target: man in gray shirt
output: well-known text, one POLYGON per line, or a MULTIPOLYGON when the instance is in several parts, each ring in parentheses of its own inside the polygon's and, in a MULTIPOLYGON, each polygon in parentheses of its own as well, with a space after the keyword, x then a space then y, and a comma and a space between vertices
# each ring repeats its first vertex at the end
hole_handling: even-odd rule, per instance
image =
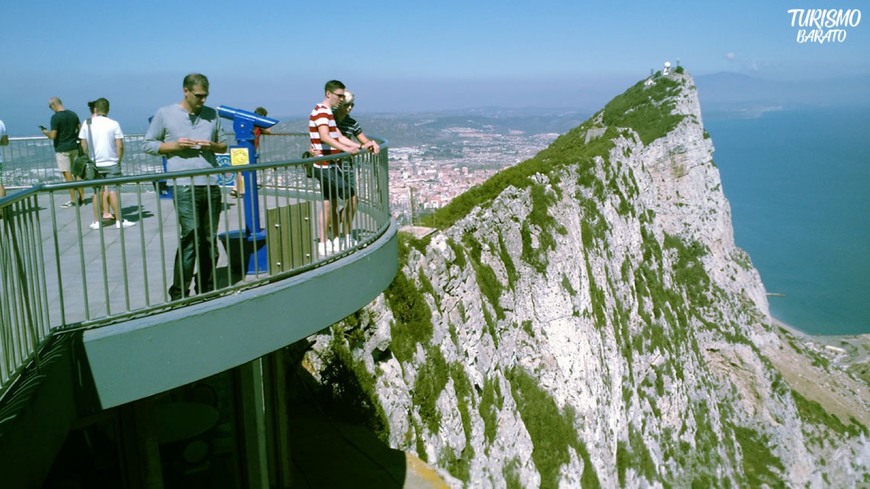
MULTIPOLYGON (((181 102, 160 108, 155 114, 145 135, 144 149, 147 154, 165 156, 167 160, 167 172, 173 172, 218 167, 215 153, 226 153, 228 145, 222 132, 220 118, 214 109, 204 105, 209 92, 209 81, 203 74, 194 73, 186 76, 183 82, 183 98, 181 102)), ((179 246, 175 257, 173 283, 168 292, 171 300, 177 300, 189 295, 197 258, 199 262, 196 277, 196 292, 200 294, 214 289, 213 272, 218 255, 216 235, 222 203, 221 194, 216 175, 170 179, 169 185, 173 186, 174 200, 179 226, 179 246)))

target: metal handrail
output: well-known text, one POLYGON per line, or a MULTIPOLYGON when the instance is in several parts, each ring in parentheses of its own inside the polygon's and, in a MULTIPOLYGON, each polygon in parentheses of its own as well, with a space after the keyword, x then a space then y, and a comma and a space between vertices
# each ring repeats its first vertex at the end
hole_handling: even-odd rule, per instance
MULTIPOLYGON (((63 182, 63 178, 57 169, 53 141, 43 136, 36 137, 10 137, 8 146, 0 146, 0 152, 3 170, 0 174, 0 181, 8 188, 26 188, 45 183, 63 182)), ((308 146, 308 133, 261 134, 261 142, 258 154, 260 163, 269 162, 284 161, 294 156, 301 156, 308 146)), ((145 153, 143 149, 144 134, 127 134, 124 138, 125 154, 122 164, 122 174, 129 176, 164 172, 161 157, 145 153)), ((232 136, 227 135, 228 140, 232 140, 232 136)))
POLYGON ((323 202, 318 181, 306 175, 306 167, 329 158, 298 159, 285 152, 282 160, 277 149, 292 146, 279 135, 261 139, 261 161, 254 165, 179 172, 130 175, 99 181, 118 189, 123 218, 137 223, 132 227, 90 229, 92 209, 83 207, 61 208, 60 204, 68 199, 70 189, 82 187, 84 182, 38 183, 0 199, 0 391, 0 401, 23 369, 38 360, 38 352, 52 334, 94 328, 197 303, 296 276, 371 244, 389 228, 391 219, 388 194, 388 144, 383 141, 380 154, 340 155, 353 171, 357 183, 358 209, 352 226, 357 243, 329 256, 319 256, 317 246, 323 202), (218 175, 223 209, 219 217, 220 254, 215 265, 217 281, 216 289, 173 301, 166 292, 171 284, 175 250, 178 246, 178 227, 175 211, 174 183, 198 175, 218 175), (232 181, 246 172, 262 186, 240 198, 231 197, 232 181), (296 261, 276 266, 272 254, 297 255, 296 261), (257 207, 261 215, 245 217, 257 207), (260 230, 246 227, 246 222, 253 222, 260 230))

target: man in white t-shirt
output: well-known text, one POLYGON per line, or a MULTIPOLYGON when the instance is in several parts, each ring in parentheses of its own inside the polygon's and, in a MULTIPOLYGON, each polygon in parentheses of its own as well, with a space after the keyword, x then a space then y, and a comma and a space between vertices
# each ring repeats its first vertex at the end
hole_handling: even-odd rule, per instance
MULTIPOLYGON (((94 146, 93 156, 99 178, 121 177, 121 163, 124 153, 123 133, 118 122, 107 117, 109 110, 109 101, 103 97, 94 101, 93 116, 82 125, 79 134, 79 138, 84 152, 89 153, 89 132, 94 146)), ((115 188, 103 185, 99 192, 95 192, 93 198, 94 222, 90 225, 91 229, 99 230, 104 221, 115 220, 115 228, 134 226, 135 223, 123 219, 121 214, 118 195, 115 188), (108 201, 109 205, 114 213, 110 213, 102 204, 104 200, 108 201)))
MULTIPOLYGON (((9 141, 7 133, 6 128, 2 120, 0 120, 0 146, 7 146, 9 141)), ((2 183, 2 177, 0 177, 0 198, 4 197, 6 194, 5 188, 2 183)), ((0 151, 0 173, 3 169, 3 158, 2 151, 0 151)))

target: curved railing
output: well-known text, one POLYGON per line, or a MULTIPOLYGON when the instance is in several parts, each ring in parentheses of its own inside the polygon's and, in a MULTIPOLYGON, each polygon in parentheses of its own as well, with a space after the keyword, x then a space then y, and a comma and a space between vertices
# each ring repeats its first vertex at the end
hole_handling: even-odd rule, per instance
MULTIPOLYGON (((1 164, 3 168, 0 179, 7 189, 26 189, 40 184, 61 183, 63 179, 57 169, 52 140, 42 136, 37 137, 12 137, 8 146, 0 146, 1 164)), ((261 142, 259 150, 259 163, 286 161, 295 156, 300 156, 308 149, 309 137, 308 133, 275 133, 261 136, 261 142)), ((125 153, 122 164, 122 174, 127 176, 162 173, 164 169, 161 157, 144 153, 144 134, 127 134, 124 138, 125 153)), ((233 139, 232 135, 226 135, 229 140, 233 139)))
MULTIPOLYGON (((117 187, 123 218, 136 224, 127 228, 108 225, 92 230, 89 225, 94 219, 91 205, 62 208, 72 190, 82 183, 39 183, 0 199, 0 392, 0 400, 23 368, 37 361, 39 348, 51 334, 94 328, 197 303, 301 274, 366 247, 387 231, 390 225, 387 143, 383 141, 380 154, 363 153, 355 156, 345 155, 356 180, 358 204, 352 227, 356 241, 334 253, 320 255, 317 245, 323 203, 319 181, 308 176, 307 166, 323 159, 293 159, 307 143, 307 137, 273 136, 261 140, 261 160, 255 165, 170 173, 155 172, 152 156, 147 173, 133 174, 100 182, 117 187), (169 298, 178 234, 173 183, 193 176, 219 174, 223 207, 218 228, 220 254, 213 264, 216 271, 216 289, 177 300, 169 298), (247 190, 244 196, 234 197, 232 181, 245 175, 260 188, 247 190)), ((123 171, 136 172, 128 166, 123 171)))

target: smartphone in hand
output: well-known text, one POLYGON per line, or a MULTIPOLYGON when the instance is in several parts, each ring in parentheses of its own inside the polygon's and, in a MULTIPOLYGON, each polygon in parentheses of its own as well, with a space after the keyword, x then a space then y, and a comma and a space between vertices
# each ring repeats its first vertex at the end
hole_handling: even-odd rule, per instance
POLYGON ((46 131, 48 129, 45 126, 41 125, 39 125, 39 127, 42 131, 46 131))

